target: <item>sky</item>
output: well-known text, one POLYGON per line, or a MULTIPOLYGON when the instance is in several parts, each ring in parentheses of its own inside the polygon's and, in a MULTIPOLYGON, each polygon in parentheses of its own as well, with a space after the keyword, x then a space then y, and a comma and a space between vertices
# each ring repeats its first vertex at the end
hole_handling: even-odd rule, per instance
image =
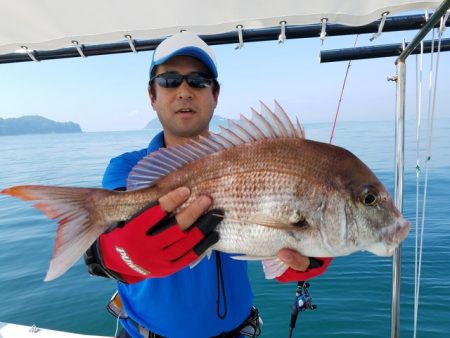
MULTIPOLYGON (((0 118, 8 118, 29 115, 40 115, 59 122, 72 121, 78 123, 85 132, 132 130, 142 129, 156 114, 151 108, 147 94, 148 72, 152 51, 125 54, 10 64, 0 64, 0 118)), ((327 37, 322 46, 319 38, 301 39, 289 39, 279 45, 277 41, 254 43, 244 43, 244 48, 235 50, 235 45, 212 46, 217 58, 221 91, 216 114, 230 118, 237 118, 239 114, 250 115, 250 106, 258 109, 260 100, 272 107, 275 98, 292 117, 297 116, 302 123, 333 122, 348 62, 319 63, 320 50, 348 48, 355 44, 355 36, 341 37, 327 37)), ((395 119, 395 83, 386 81, 388 77, 396 74, 395 57, 352 61, 342 102, 338 121, 366 121, 395 119)), ((450 93, 450 52, 440 54, 436 110, 436 117, 450 117, 450 96, 443 93, 450 93)), ((410 41, 416 32, 384 33, 371 43, 369 34, 358 36, 356 46, 380 45, 410 41)), ((407 118, 415 118, 416 57, 412 56, 407 62, 407 118)), ((431 55, 424 55, 424 89, 428 84, 428 73, 431 55)), ((447 28, 442 38, 447 38, 450 34, 447 28)))

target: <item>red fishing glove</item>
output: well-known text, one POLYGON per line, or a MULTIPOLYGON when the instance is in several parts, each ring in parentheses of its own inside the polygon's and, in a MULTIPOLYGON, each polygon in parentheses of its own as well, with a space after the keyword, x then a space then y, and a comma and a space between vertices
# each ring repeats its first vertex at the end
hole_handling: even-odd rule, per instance
POLYGON ((160 205, 156 202, 122 226, 118 226, 111 231, 100 236, 98 243, 103 265, 107 268, 119 274, 122 280, 127 283, 134 283, 150 277, 164 277, 176 272, 197 260, 210 246, 217 242, 219 238, 218 233, 214 230, 222 219, 223 211, 215 209, 211 210, 201 217, 186 231, 181 230, 174 216, 167 213, 161 209, 160 205))
POLYGON ((289 267, 284 273, 275 279, 283 283, 292 282, 305 281, 318 276, 325 272, 332 260, 332 257, 326 257, 324 258, 310 258, 310 265, 306 271, 298 271, 293 269, 289 267))

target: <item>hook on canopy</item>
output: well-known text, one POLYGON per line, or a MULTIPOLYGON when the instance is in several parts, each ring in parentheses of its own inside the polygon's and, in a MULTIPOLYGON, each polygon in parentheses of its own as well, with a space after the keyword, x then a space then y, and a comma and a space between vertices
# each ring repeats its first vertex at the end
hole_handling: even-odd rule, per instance
POLYGON ((127 34, 126 36, 125 34, 125 37, 127 40, 133 53, 137 53, 137 51, 135 45, 134 40, 133 40, 131 35, 127 34))
POLYGON ((322 23, 320 36, 321 44, 323 45, 325 39, 327 35, 326 30, 326 25, 328 21, 328 18, 322 18, 321 21, 322 23))
POLYGON ((74 45, 81 57, 85 58, 86 57, 84 53, 82 47, 84 47, 77 42, 79 41, 73 40, 71 41, 73 45, 74 45))
POLYGON ((372 37, 368 40, 372 41, 380 36, 383 30, 386 21, 387 15, 388 17, 389 13, 387 10, 386 12, 382 13, 381 21, 379 25, 377 33, 374 33, 372 37))
POLYGON ((238 31, 238 37, 239 41, 238 45, 236 45, 235 49, 241 49, 244 45, 243 38, 243 34, 242 29, 243 31, 243 25, 237 25, 236 27, 238 31))
POLYGON ((287 22, 285 21, 280 21, 281 29, 280 35, 279 35, 278 39, 278 43, 284 43, 286 39, 286 26, 287 22))
POLYGON ((35 52, 29 49, 25 46, 21 46, 21 48, 24 52, 25 51, 32 61, 37 62, 39 62, 39 60, 35 57, 34 53, 35 52))

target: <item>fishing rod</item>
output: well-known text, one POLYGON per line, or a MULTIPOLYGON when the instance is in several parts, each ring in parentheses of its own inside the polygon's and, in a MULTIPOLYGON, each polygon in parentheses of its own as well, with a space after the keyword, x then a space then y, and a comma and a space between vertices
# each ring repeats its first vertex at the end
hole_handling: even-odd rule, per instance
POLYGON ((312 299, 309 292, 310 283, 303 281, 298 281, 297 286, 294 303, 292 307, 290 325, 290 331, 289 338, 293 338, 293 332, 295 327, 299 312, 302 312, 308 310, 314 310, 318 307, 312 303, 312 299))

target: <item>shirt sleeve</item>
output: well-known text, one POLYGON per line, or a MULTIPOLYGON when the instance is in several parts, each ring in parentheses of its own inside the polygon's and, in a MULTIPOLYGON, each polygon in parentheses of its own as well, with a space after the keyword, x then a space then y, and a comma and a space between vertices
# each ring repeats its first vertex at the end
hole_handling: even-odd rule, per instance
POLYGON ((111 160, 105 171, 102 182, 102 187, 106 189, 113 190, 122 189, 126 187, 126 182, 129 174, 132 169, 143 157, 147 155, 147 149, 142 149, 138 151, 128 152, 121 155, 112 159, 111 160))

